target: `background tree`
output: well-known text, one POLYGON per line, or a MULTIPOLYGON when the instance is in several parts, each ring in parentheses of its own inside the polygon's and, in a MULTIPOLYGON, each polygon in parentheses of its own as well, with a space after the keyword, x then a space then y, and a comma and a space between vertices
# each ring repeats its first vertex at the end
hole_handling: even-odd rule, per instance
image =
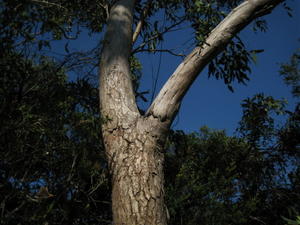
MULTIPOLYGON (((286 100, 278 100, 260 93, 251 98, 247 98, 242 102, 243 116, 238 128, 238 136, 234 137, 227 136, 224 131, 215 131, 205 127, 201 128, 199 133, 194 133, 187 135, 182 132, 172 132, 169 136, 169 143, 166 150, 166 182, 167 200, 172 224, 270 224, 296 224, 299 213, 299 162, 299 116, 298 103, 294 113, 286 110, 287 104, 286 100), (286 124, 280 125, 277 114, 286 114, 286 124)), ((294 82, 286 83, 294 87, 299 85, 299 64, 295 60, 294 54, 290 63, 284 64, 280 69, 289 68, 284 75, 285 80, 292 75, 294 82)))
POLYGON ((58 65, 47 58, 35 58, 35 62, 31 59, 27 59, 19 53, 6 51, 1 57, 0 61, 1 73, 0 81, 1 109, 0 114, 1 122, 0 143, 1 147, 0 156, 0 174, 1 224, 74 224, 78 223, 85 224, 108 224, 111 217, 110 190, 103 148, 99 136, 99 127, 100 119, 98 109, 98 99, 97 88, 86 79, 79 79, 75 81, 68 81, 64 72, 58 65), (47 188, 49 192, 48 196, 39 196, 38 191, 47 188))

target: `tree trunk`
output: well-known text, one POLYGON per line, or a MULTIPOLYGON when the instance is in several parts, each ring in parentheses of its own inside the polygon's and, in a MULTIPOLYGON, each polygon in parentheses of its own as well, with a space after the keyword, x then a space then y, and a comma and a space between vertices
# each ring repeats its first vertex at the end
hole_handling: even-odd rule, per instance
POLYGON ((164 203, 164 193, 163 189, 164 185, 163 167, 164 155, 161 150, 164 139, 170 123, 166 122, 162 122, 152 116, 145 117, 141 116, 137 108, 130 78, 130 71, 128 59, 131 51, 132 33, 132 14, 134 3, 132 0, 120 0, 111 10, 101 58, 100 69, 100 102, 101 114, 105 121, 102 125, 102 130, 103 138, 112 178, 112 190, 113 220, 115 225, 167 225, 167 218, 164 203))
POLYGON ((163 225, 167 224, 166 216, 166 212, 164 204, 164 176, 163 169, 164 155, 161 149, 167 129, 167 127, 156 119, 152 117, 145 118, 139 117, 128 129, 118 128, 112 132, 104 134, 105 148, 106 146, 110 169, 112 176, 112 182, 113 188, 112 193, 113 215, 114 224, 119 225, 163 225))
POLYGON ((132 42, 132 20, 135 0, 118 0, 111 9, 106 34, 104 39, 100 65, 100 107, 101 115, 104 120, 102 124, 102 133, 107 156, 112 177, 112 205, 114 225, 167 225, 167 211, 164 204, 164 178, 163 169, 164 155, 162 150, 166 135, 170 125, 179 108, 182 99, 192 83, 201 71, 213 57, 223 50, 230 39, 248 24, 256 18, 267 13, 284 0, 252 0, 246 1, 232 11, 209 35, 203 46, 195 48, 178 67, 166 83, 148 110, 145 116, 140 115, 136 103, 132 85, 128 59, 130 55, 132 42))

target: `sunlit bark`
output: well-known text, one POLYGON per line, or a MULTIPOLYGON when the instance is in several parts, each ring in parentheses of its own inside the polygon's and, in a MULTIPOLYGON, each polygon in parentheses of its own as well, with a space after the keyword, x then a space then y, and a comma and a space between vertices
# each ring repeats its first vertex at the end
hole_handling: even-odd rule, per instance
POLYGON ((100 102, 101 114, 104 121, 102 125, 102 133, 112 178, 112 191, 113 219, 115 225, 167 225, 167 212, 164 202, 164 179, 163 170, 164 154, 162 150, 169 127, 178 110, 183 97, 195 79, 201 71, 217 54, 221 52, 234 35, 256 18, 270 12, 282 0, 252 0, 246 1, 236 8, 211 32, 203 46, 197 47, 186 57, 166 83, 144 116, 140 114, 137 107, 130 77, 129 59, 133 37, 132 32, 132 25, 134 5, 134 0, 121 0, 116 2, 111 10, 100 63, 100 102))

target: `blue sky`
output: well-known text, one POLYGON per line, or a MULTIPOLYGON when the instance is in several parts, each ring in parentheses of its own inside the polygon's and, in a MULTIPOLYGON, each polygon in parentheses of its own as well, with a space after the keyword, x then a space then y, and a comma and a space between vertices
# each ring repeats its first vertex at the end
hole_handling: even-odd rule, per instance
MULTIPOLYGON (((242 114, 242 110, 240 106, 242 100, 255 94, 263 92, 267 95, 271 95, 277 98, 286 98, 290 103, 291 110, 295 103, 290 94, 290 89, 283 82, 278 73, 280 63, 288 62, 290 57, 296 49, 300 47, 300 42, 296 40, 300 39, 300 0, 288 1, 288 2, 294 13, 292 18, 289 17, 283 7, 277 7, 270 15, 264 16, 268 23, 268 31, 264 33, 260 32, 255 34, 250 27, 241 32, 240 36, 245 42, 248 49, 266 49, 263 53, 259 54, 257 63, 251 66, 250 82, 246 86, 237 84, 234 85, 235 92, 231 93, 221 80, 217 80, 213 78, 208 79, 206 70, 202 72, 189 91, 184 99, 178 115, 174 122, 172 128, 183 130, 189 132, 194 131, 198 131, 200 127, 206 125, 211 128, 218 129, 225 129, 228 134, 232 134, 236 128, 242 114)), ((157 53, 155 55, 145 54, 139 56, 143 65, 143 76, 141 90, 152 90, 152 77, 157 75, 159 59, 162 65, 160 66, 157 91, 161 88, 163 84, 181 61, 180 57, 174 57, 166 53, 161 55, 157 53)), ((184 29, 184 30, 169 34, 165 39, 164 48, 170 47, 177 50, 186 47, 181 44, 192 36, 190 29, 184 29)))
MULTIPOLYGON (((233 134, 242 115, 242 110, 240 106, 242 100, 253 95, 261 92, 279 99, 284 98, 290 102, 290 109, 292 110, 295 103, 290 93, 290 88, 285 85, 279 75, 278 71, 281 63, 288 62, 290 57, 296 49, 300 47, 300 13, 300 0, 290 0, 286 2, 293 10, 293 16, 291 19, 281 5, 277 7, 271 14, 264 17, 268 23, 268 31, 264 33, 260 32, 255 34, 251 29, 251 25, 240 33, 240 37, 245 41, 247 49, 264 49, 265 51, 259 54, 257 63, 251 65, 252 71, 250 75, 250 80, 246 86, 239 84, 234 85, 235 92, 231 93, 221 80, 217 80, 213 78, 208 79, 206 70, 203 71, 191 87, 184 99, 179 113, 174 122, 172 128, 183 130, 187 132, 198 131, 200 127, 206 125, 211 128, 218 129, 225 129, 228 134, 233 134)), ((157 93, 167 79, 173 72, 182 60, 182 58, 173 56, 167 53, 146 54, 137 54, 143 66, 143 76, 141 82, 141 91, 149 90, 153 90, 153 78, 158 75, 157 93)), ((187 54, 191 48, 188 44, 182 45, 188 40, 192 39, 192 30, 183 26, 184 29, 166 35, 162 47, 163 49, 170 48, 179 53, 187 49, 184 53, 187 54)), ((100 38, 92 38, 83 32, 79 39, 70 45, 70 50, 83 50, 90 49, 96 45, 100 38)), ((60 42, 53 45, 53 50, 60 52, 64 45, 60 42)), ((146 109, 149 103, 143 103, 142 106, 146 109)), ((150 98, 151 94, 145 97, 150 98)))

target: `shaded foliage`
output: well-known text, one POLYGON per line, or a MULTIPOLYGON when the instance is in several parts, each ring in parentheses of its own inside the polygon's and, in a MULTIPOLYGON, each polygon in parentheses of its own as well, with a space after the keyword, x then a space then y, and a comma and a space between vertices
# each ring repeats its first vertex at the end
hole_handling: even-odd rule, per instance
POLYGON ((224 52, 223 52, 212 61, 209 65, 208 77, 215 76, 216 79, 223 79, 229 90, 233 92, 232 82, 236 81, 245 85, 249 79, 247 73, 251 72, 250 65, 251 59, 251 55, 246 49, 242 41, 237 37, 236 40, 232 40, 227 46, 224 52))
POLYGON ((65 224, 106 224, 106 220, 110 220, 110 193, 103 149, 99 135, 99 127, 100 119, 98 109, 98 91, 88 80, 67 81, 64 71, 57 66, 47 58, 41 58, 39 63, 37 64, 19 54, 13 52, 1 56, 0 62, 2 75, 0 81, 1 109, 0 113, 1 121, 0 141, 1 151, 0 171, 1 205, 1 224, 65 224), (53 197, 40 199, 35 195, 43 187, 47 187, 53 197))
MULTIPOLYGON (((97 90, 88 79, 80 79, 76 81, 68 81, 63 70, 48 58, 42 57, 33 61, 17 53, 11 52, 1 58, 1 107, 1 159, 0 164, 2 224, 111 224, 110 187, 99 129, 98 99, 97 90), (46 197, 41 198, 40 191, 47 187, 46 197)), ((166 195, 171 224, 259 224, 264 223, 287 224, 285 219, 293 219, 299 211, 299 140, 291 130, 298 131, 299 126, 298 111, 290 113, 286 124, 282 129, 274 126, 276 112, 285 112, 285 103, 260 94, 243 101, 244 114, 240 124, 241 137, 230 137, 223 131, 216 131, 203 127, 198 133, 186 134, 180 131, 172 131, 166 144, 166 195)))
POLYGON ((281 67, 280 73, 283 77, 284 80, 286 84, 292 87, 292 93, 294 96, 295 97, 300 97, 300 49, 298 49, 292 56, 289 63, 282 64, 281 67))
POLYGON ((275 126, 274 121, 273 114, 281 115, 285 113, 284 108, 286 104, 286 100, 276 100, 270 96, 266 96, 262 93, 260 93, 251 98, 245 99, 241 105, 243 108, 243 117, 239 124, 240 125, 239 129, 238 129, 242 136, 247 138, 251 143, 257 146, 266 146, 273 143, 266 143, 268 142, 272 142, 273 138, 276 134, 275 126))
POLYGON ((280 148, 276 147, 267 151, 252 144, 250 140, 244 138, 232 137, 227 136, 224 131, 214 131, 204 127, 199 132, 187 135, 181 132, 173 132, 170 137, 170 146, 168 150, 166 161, 166 182, 167 200, 171 220, 169 224, 263 224, 286 224, 282 217, 292 218, 299 213, 300 205, 299 184, 299 156, 285 157, 280 148), (289 161, 298 162, 292 166, 289 161), (295 209, 293 213, 288 209, 295 209))
MULTIPOLYGON (((239 136, 233 137, 227 136, 224 131, 215 131, 203 126, 198 133, 186 134, 180 131, 175 131, 170 134, 167 150, 166 167, 167 201, 171 220, 170 224, 278 224, 298 224, 300 209, 300 196, 299 192, 300 176, 300 138, 299 102, 293 112, 286 110, 287 102, 283 100, 277 100, 270 96, 266 96, 262 93, 246 99, 242 102, 243 114, 237 130, 239 136), (286 121, 283 125, 276 124, 277 115, 285 115, 286 121)), ((290 63, 282 65, 283 74, 287 84, 293 87, 298 85, 299 73, 298 65, 294 54, 290 63)))
MULTIPOLYGON (((0 186, 0 224, 111 224, 111 191, 99 126, 101 122, 98 109, 98 94, 94 82, 86 77, 70 80, 65 74, 74 67, 85 68, 88 63, 80 60, 91 53, 69 52, 68 42, 65 46, 66 58, 60 63, 42 53, 43 49, 50 48, 53 40, 67 40, 76 39, 82 30, 86 29, 92 34, 100 32, 105 25, 108 12, 114 1, 81 1, 5 0, 0 2, 0 186)), ((228 137, 224 131, 214 131, 204 127, 198 133, 186 134, 180 131, 171 131, 166 148, 166 192, 171 224, 284 224, 299 215, 300 207, 299 131, 299 106, 292 112, 288 112, 288 119, 283 128, 274 126, 274 113, 286 113, 283 101, 260 94, 243 101, 244 114, 239 127, 240 137, 228 137)), ((137 25, 146 6, 150 7, 136 52, 140 51, 157 50, 164 39, 164 35, 184 22, 193 28, 194 44, 201 45, 212 28, 221 21, 227 13, 241 1, 170 0, 156 1, 138 1, 134 20, 137 25), (160 21, 154 17, 163 11, 166 20, 160 21)), ((231 90, 231 82, 237 81, 243 83, 247 81, 251 56, 240 39, 237 36, 209 67, 210 76, 223 79, 231 90)), ((298 97, 299 67, 299 56, 296 52, 290 63, 284 64, 281 72, 288 85, 292 85, 294 95, 298 97)), ((136 96, 146 101, 145 92, 138 92, 141 66, 137 58, 132 55, 131 62, 132 79, 136 96)), ((264 21, 255 21, 254 28, 262 30, 266 29, 264 21)), ((98 56, 100 45, 90 55, 98 56)))
POLYGON ((70 39, 75 38, 81 30, 79 29, 81 25, 89 29, 93 32, 100 32, 107 17, 105 8, 109 6, 109 2, 100 0, 96 1, 84 1, 80 0, 68 1, 54 1, 32 0, 23 1, 13 0, 4 0, 0 2, 1 17, 0 15, 1 23, 0 29, 1 31, 1 39, 5 39, 12 38, 9 43, 11 44, 21 39, 23 41, 34 41, 37 37, 49 33, 55 41, 64 38, 70 39))

